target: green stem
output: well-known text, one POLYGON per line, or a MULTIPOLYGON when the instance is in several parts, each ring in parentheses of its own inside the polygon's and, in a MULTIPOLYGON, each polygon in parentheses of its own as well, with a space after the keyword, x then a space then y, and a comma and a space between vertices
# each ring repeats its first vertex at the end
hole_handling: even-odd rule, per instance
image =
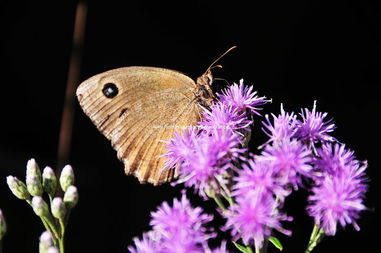
POLYGON ((61 236, 59 240, 59 245, 60 253, 64 253, 64 243, 65 227, 65 223, 64 219, 59 219, 60 228, 61 232, 61 236))
POLYGON ((60 253, 64 253, 64 239, 62 238, 60 239, 59 240, 59 251, 60 253))
MULTIPOLYGON (((45 228, 51 235, 54 241, 56 242, 56 241, 59 237, 59 236, 53 223, 52 225, 51 222, 47 221, 49 220, 43 217, 40 217, 41 220, 45 228)), ((26 201, 33 209, 32 202, 30 200, 26 200, 26 201)))
POLYGON ((315 224, 313 230, 311 234, 310 240, 308 244, 307 248, 305 251, 305 253, 310 253, 320 242, 324 236, 325 234, 323 229, 319 228, 319 226, 315 224))
POLYGON ((213 198, 218 206, 224 211, 226 211, 226 208, 219 196, 215 195, 211 198, 213 198))

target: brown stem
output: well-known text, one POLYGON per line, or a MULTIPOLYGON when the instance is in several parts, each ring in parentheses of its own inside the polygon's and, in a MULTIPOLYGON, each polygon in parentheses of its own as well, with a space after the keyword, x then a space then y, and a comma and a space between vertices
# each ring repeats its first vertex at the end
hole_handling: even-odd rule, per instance
POLYGON ((70 151, 72 130, 73 120, 74 116, 75 90, 77 85, 79 81, 80 67, 85 28, 87 12, 87 4, 83 1, 79 1, 76 11, 75 23, 74 28, 72 45, 72 49, 70 58, 68 74, 66 88, 65 98, 61 122, 57 155, 58 156, 57 167, 57 175, 59 175, 62 167, 68 160, 70 151))

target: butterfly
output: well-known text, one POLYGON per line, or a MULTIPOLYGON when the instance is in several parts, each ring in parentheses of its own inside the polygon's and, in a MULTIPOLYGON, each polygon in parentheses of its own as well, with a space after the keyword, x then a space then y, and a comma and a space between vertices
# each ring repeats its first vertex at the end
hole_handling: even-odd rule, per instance
POLYGON ((161 156, 166 153, 166 142, 172 138, 175 131, 180 131, 196 125, 201 120, 203 107, 208 108, 216 98, 211 88, 213 77, 211 70, 216 62, 235 47, 232 47, 211 64, 205 72, 195 81, 189 77, 179 72, 163 68, 153 67, 134 66, 115 69, 96 75, 82 82, 77 89, 76 94, 81 107, 85 113, 104 136, 111 141, 112 146, 117 152, 117 156, 124 164, 125 173, 137 177, 140 183, 150 183, 157 185, 170 181, 178 175, 176 169, 164 169, 165 157, 161 156))

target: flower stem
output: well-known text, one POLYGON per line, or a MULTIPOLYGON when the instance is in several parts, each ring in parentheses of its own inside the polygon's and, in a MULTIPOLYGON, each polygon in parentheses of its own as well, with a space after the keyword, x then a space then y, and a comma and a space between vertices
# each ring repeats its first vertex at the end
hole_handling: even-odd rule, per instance
POLYGON ((313 229, 311 235, 307 248, 305 251, 305 253, 310 253, 318 244, 321 241, 325 234, 323 230, 324 229, 319 228, 319 226, 315 224, 313 229))
POLYGON ((59 240, 59 251, 60 253, 64 253, 64 239, 62 238, 60 239, 59 240))
POLYGON ((218 206, 224 211, 226 211, 226 208, 224 204, 220 198, 219 196, 215 195, 212 197, 218 206))

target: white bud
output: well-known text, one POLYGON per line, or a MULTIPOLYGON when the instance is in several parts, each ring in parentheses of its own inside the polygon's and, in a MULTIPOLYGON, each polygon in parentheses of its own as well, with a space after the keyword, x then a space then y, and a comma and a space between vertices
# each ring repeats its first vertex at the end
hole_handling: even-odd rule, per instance
POLYGON ((30 199, 30 195, 25 184, 21 181, 15 177, 12 176, 8 176, 7 179, 7 183, 10 189, 15 196, 20 199, 25 200, 30 199))
POLYGON ((26 179, 26 184, 28 192, 33 196, 42 196, 43 192, 42 185, 39 177, 37 176, 39 175, 31 174, 27 174, 26 179))
POLYGON ((32 158, 27 162, 27 168, 26 173, 27 177, 29 175, 34 175, 38 176, 41 181, 41 172, 38 165, 35 160, 36 159, 32 158))
POLYGON ((50 247, 47 251, 47 253, 59 253, 59 250, 55 247, 50 247))
POLYGON ((64 203, 60 197, 55 197, 57 198, 54 198, 51 204, 51 209, 52 213, 55 218, 63 220, 65 218, 66 212, 66 208, 64 203))
POLYGON ((79 197, 77 189, 75 186, 72 185, 68 187, 66 193, 65 191, 64 200, 65 204, 70 208, 72 208, 76 206, 78 202, 79 197))
POLYGON ((70 165, 66 165, 62 170, 60 178, 60 184, 62 189, 66 192, 66 191, 69 186, 74 184, 74 173, 72 168, 70 165))
POLYGON ((43 187, 44 191, 48 193, 50 196, 54 196, 57 186, 57 179, 55 174, 53 170, 49 167, 45 167, 43 171, 42 177, 43 179, 43 187))
POLYGON ((42 233, 40 237, 39 250, 40 253, 46 253, 48 249, 52 246, 54 246, 54 243, 52 238, 49 232, 47 231, 46 231, 42 233))
POLYGON ((49 208, 47 204, 43 199, 43 198, 39 196, 34 196, 32 200, 32 206, 34 211, 38 216, 43 217, 48 217, 49 215, 49 208))

